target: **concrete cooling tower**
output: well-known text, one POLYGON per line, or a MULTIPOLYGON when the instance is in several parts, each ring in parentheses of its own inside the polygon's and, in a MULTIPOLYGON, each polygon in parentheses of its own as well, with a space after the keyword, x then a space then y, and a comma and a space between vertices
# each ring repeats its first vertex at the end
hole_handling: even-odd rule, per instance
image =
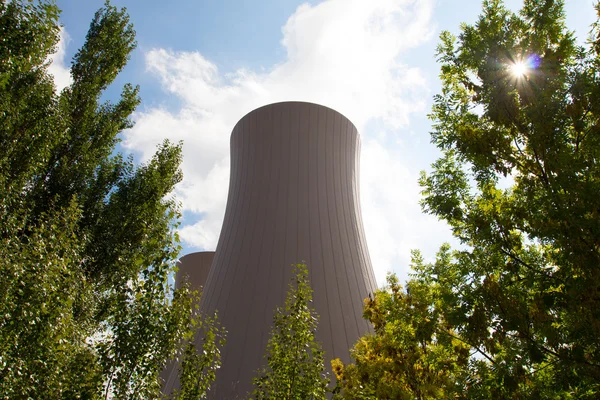
POLYGON ((222 366, 218 372, 209 397, 218 399, 246 398, 257 370, 265 364, 264 355, 275 309, 283 305, 292 273, 291 264, 305 262, 308 266, 315 308, 320 317, 317 338, 323 345, 327 367, 332 358, 338 357, 348 363, 350 348, 360 336, 370 331, 372 327, 362 318, 363 300, 377 288, 370 261, 361 218, 358 181, 360 140, 356 127, 340 113, 323 106, 299 102, 284 102, 261 107, 244 116, 234 128, 231 137, 231 176, 225 216, 213 263, 205 285, 201 306, 203 312, 211 314, 217 310, 221 322, 228 331, 225 347, 222 352, 222 366))
POLYGON ((205 251, 207 252, 197 252, 185 255, 179 260, 178 267, 178 271, 175 278, 175 287, 180 289, 184 278, 189 282, 192 290, 201 289, 205 284, 216 252, 205 251))

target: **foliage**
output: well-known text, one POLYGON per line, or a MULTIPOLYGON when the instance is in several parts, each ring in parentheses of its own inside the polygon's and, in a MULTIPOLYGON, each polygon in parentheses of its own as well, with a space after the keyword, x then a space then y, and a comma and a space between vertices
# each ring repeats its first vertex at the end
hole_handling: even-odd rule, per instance
MULTIPOLYGON (((186 344, 185 351, 182 358, 180 370, 180 389, 173 394, 173 398, 184 400, 188 400, 205 398, 216 375, 216 371, 221 365, 220 350, 226 343, 225 336, 226 334, 225 329, 218 324, 217 316, 198 319, 197 332, 195 336, 195 341, 190 341, 186 344), (198 340, 202 340, 202 345, 200 350, 198 350, 198 340)), ((195 302, 197 308, 200 302, 195 302)))
MULTIPOLYGON (((463 25, 458 38, 444 31, 438 51, 441 68, 442 92, 434 98, 432 140, 443 153, 430 174, 421 174, 424 210, 446 221, 461 244, 460 251, 444 246, 433 264, 424 264, 416 253, 415 273, 404 294, 394 301, 401 311, 407 295, 414 296, 412 287, 427 287, 431 297, 420 297, 417 303, 428 312, 413 320, 414 307, 403 311, 409 325, 403 329, 416 331, 435 312, 437 324, 434 345, 440 345, 442 327, 468 346, 471 356, 468 363, 457 363, 463 370, 452 379, 463 388, 463 393, 444 396, 475 399, 530 398, 552 399, 597 398, 600 391, 600 207, 600 128, 597 121, 600 115, 600 32, 595 24, 588 47, 579 47, 565 26, 562 0, 526 1, 518 15, 506 9, 500 1, 488 0, 483 2, 483 12, 475 25, 463 25), (513 66, 521 62, 528 68, 520 75, 513 66)), ((377 362, 391 351, 386 347, 376 347, 390 335, 378 332, 379 338, 364 338, 357 346, 357 383, 368 386, 373 373, 361 375, 365 369, 379 367, 377 363, 358 364, 369 352, 377 362)), ((412 349, 409 356, 394 354, 390 363, 399 362, 398 368, 412 368, 419 351, 412 349)), ((382 315, 388 325, 397 321, 393 312, 382 315)), ((404 341, 392 345, 399 351, 406 349, 404 341)), ((447 362, 455 361, 449 350, 447 362)))
POLYGON ((454 234, 469 250, 454 252, 451 258, 423 270, 420 275, 443 293, 449 319, 462 337, 488 357, 489 361, 475 368, 473 384, 483 388, 494 397, 526 396, 593 397, 600 391, 600 277, 599 273, 600 213, 600 170, 598 164, 600 149, 599 104, 595 101, 600 93, 600 59, 596 42, 588 49, 576 46, 574 37, 565 27, 562 1, 526 1, 519 15, 508 12, 499 1, 484 2, 483 14, 475 26, 464 26, 458 42, 447 33, 443 34, 439 54, 442 65, 443 94, 436 96, 432 116, 434 122, 433 141, 444 153, 429 176, 423 175, 424 209, 448 222, 454 234), (527 61, 528 70, 521 76, 510 73, 511 63, 527 61), (512 181, 508 189, 499 188, 499 178, 506 176, 512 181))
MULTIPOLYGON (((332 361, 332 367, 337 379, 336 399, 438 399, 451 398, 462 391, 460 384, 463 370, 469 360, 469 349, 449 327, 439 309, 435 306, 435 295, 431 286, 417 280, 411 281, 404 290, 394 275, 388 275, 386 288, 377 291, 372 298, 365 299, 364 317, 374 325, 375 333, 363 336, 350 352, 355 364, 345 365, 338 359, 332 361)), ((415 254, 415 263, 422 263, 421 259, 415 254)))
POLYGON ((177 201, 169 195, 180 178, 181 146, 165 142, 149 162, 138 167, 115 151, 119 133, 132 125, 129 117, 139 103, 138 88, 126 84, 117 103, 100 103, 101 95, 123 68, 135 44, 135 34, 124 9, 119 10, 107 3, 95 15, 83 46, 74 57, 71 72, 74 83, 58 94, 47 71, 47 61, 58 40, 58 9, 52 1, 15 1, 0 3, 0 202, 0 335, 0 392, 2 398, 156 398, 161 393, 158 375, 166 360, 182 350, 183 338, 192 336, 199 317, 191 312, 192 301, 188 289, 172 292, 168 282, 179 248, 174 230, 179 213, 177 201))
POLYGON ((305 264, 296 264, 294 268, 294 284, 290 283, 284 309, 278 308, 274 316, 274 325, 268 342, 266 355, 268 367, 258 371, 258 377, 254 378, 253 383, 256 387, 252 395, 256 399, 326 399, 328 380, 324 372, 324 356, 319 343, 315 341, 315 332, 318 324, 316 312, 310 306, 312 299, 312 292, 308 278, 308 271, 305 264))

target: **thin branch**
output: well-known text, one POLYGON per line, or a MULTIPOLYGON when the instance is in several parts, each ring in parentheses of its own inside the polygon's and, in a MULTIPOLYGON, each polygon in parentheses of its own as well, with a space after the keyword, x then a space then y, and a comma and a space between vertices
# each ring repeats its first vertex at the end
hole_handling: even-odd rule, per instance
POLYGON ((489 356, 477 346, 470 343, 457 336, 454 335, 447 331, 441 331, 439 332, 444 333, 453 338, 460 341, 465 344, 475 349, 479 353, 487 359, 494 365, 497 363, 489 356))

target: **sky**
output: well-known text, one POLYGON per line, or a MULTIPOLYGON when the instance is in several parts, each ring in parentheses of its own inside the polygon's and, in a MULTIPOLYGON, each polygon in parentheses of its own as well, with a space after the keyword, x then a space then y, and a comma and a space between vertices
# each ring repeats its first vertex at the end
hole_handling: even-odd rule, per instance
MULTIPOLYGON (((133 116, 135 126, 121 134, 120 151, 131 154, 140 162, 149 160, 162 140, 183 141, 183 181, 176 187, 176 195, 181 202, 183 215, 180 233, 184 253, 216 249, 226 204, 229 174, 229 136, 235 123, 248 112, 263 105, 281 101, 307 101, 324 105, 341 112, 357 126, 362 140, 360 183, 363 220, 372 263, 379 285, 384 283, 387 272, 394 272, 403 280, 408 279, 411 249, 420 249, 426 260, 433 260, 436 252, 445 241, 454 244, 448 225, 420 211, 419 171, 427 171, 440 154, 430 140, 431 123, 428 119, 433 95, 440 91, 439 66, 434 59, 440 31, 447 30, 458 35, 461 22, 474 23, 481 10, 481 0, 333 0, 315 1, 273 0, 112 0, 114 6, 127 8, 136 33, 137 45, 128 64, 105 95, 106 100, 117 100, 122 86, 127 82, 140 85, 142 102, 133 116)), ((61 13, 61 39, 50 69, 58 88, 68 85, 70 60, 82 44, 95 11, 104 4, 104 0, 57 0, 61 13)), ((567 24, 583 44, 594 21, 593 0, 566 0, 567 24)), ((518 10, 523 2, 516 0, 505 0, 509 9, 518 10)))

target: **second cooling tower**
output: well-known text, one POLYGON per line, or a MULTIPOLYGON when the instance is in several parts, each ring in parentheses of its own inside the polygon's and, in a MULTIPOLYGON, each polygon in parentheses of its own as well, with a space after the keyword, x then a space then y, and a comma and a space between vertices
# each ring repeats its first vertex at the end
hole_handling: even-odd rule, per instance
POLYGON ((244 398, 252 389, 252 378, 265 362, 263 358, 276 307, 283 306, 292 272, 291 264, 305 262, 308 266, 315 308, 320 317, 317 339, 324 346, 326 366, 333 357, 349 362, 349 349, 359 337, 372 329, 362 317, 363 300, 377 288, 368 253, 360 212, 358 177, 360 140, 357 130, 347 118, 332 109, 310 103, 286 102, 273 104, 254 110, 242 118, 234 128, 231 137, 231 176, 225 217, 213 264, 206 283, 201 307, 204 312, 212 313, 217 310, 221 322, 228 331, 227 342, 222 354, 222 364, 211 391, 211 398, 244 398))

